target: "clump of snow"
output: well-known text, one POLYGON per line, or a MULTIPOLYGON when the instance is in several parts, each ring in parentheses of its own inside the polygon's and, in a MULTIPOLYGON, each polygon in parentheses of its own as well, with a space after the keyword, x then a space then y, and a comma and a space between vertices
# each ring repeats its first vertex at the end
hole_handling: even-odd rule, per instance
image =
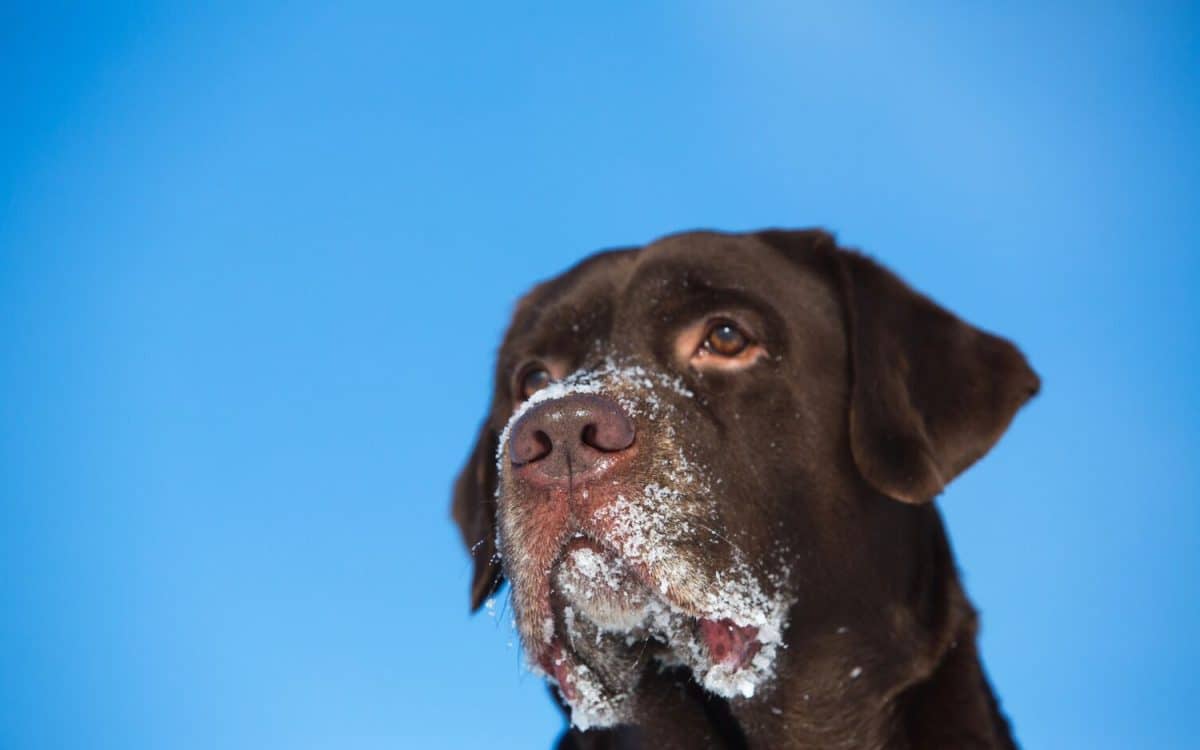
POLYGON ((572 550, 557 571, 555 586, 564 597, 577 605, 579 614, 589 619, 597 629, 597 635, 602 632, 625 632, 640 626, 646 619, 645 607, 648 594, 622 560, 585 547, 572 550))
MULTIPOLYGON (((575 569, 583 576, 591 581, 601 583, 613 590, 617 590, 624 581, 625 573, 620 564, 610 564, 605 558, 589 548, 579 548, 572 551, 571 560, 575 569)), ((593 594, 589 590, 588 597, 593 594)))
POLYGON ((613 694, 606 691, 595 677, 589 667, 583 664, 574 664, 571 670, 571 676, 576 694, 571 703, 571 723, 583 731, 593 727, 607 727, 615 725, 628 718, 626 708, 630 697, 625 694, 613 694))

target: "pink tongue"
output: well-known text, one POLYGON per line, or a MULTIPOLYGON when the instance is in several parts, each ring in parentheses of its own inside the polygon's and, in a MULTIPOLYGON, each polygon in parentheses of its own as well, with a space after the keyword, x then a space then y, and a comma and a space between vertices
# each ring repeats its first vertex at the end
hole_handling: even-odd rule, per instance
POLYGON ((736 671, 745 667, 761 648, 761 643, 756 640, 758 628, 751 626, 737 626, 730 618, 717 621, 702 619, 699 623, 701 636, 709 651, 711 657, 716 663, 731 667, 736 671))

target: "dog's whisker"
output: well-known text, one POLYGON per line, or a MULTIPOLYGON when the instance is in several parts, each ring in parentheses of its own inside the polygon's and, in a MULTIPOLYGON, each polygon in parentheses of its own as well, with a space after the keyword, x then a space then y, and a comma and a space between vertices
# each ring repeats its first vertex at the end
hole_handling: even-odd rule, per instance
POLYGON ((755 559, 747 554, 741 547, 726 536, 714 529, 698 521, 692 520, 691 523, 706 531, 727 544, 741 555, 744 561, 753 567, 757 567, 761 565, 762 561, 755 559))

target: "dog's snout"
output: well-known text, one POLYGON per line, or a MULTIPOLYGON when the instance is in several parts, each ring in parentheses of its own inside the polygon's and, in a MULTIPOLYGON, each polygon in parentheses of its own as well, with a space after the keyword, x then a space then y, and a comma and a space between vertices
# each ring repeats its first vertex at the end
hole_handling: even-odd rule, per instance
POLYGON ((607 470, 615 462, 603 460, 606 454, 621 454, 633 445, 637 431, 632 420, 617 402, 605 396, 577 393, 562 398, 545 401, 534 406, 518 419, 511 432, 509 448, 510 461, 515 468, 539 463, 539 472, 552 479, 566 479, 570 475, 607 470))

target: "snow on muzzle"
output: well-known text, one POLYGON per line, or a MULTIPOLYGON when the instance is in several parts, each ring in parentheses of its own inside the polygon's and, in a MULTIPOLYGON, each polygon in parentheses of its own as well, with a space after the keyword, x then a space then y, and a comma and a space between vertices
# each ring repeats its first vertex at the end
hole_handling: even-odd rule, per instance
POLYGON ((719 499, 704 467, 691 460, 680 432, 692 394, 678 379, 645 367, 608 364, 596 370, 578 372, 537 392, 516 410, 502 434, 498 455, 498 545, 511 587, 516 622, 529 665, 553 682, 572 709, 572 722, 581 728, 612 725, 630 717, 640 664, 634 664, 626 652, 641 653, 638 643, 655 642, 658 662, 687 666, 704 688, 726 697, 749 697, 770 681, 789 603, 778 594, 786 569, 767 575, 753 569, 722 526, 719 499), (518 456, 511 455, 510 435, 523 416, 539 406, 550 452, 538 457, 539 445, 526 428, 518 456), (620 416, 605 412, 589 445, 585 435, 571 433, 582 422, 559 406, 606 409, 619 404, 620 416), (554 453, 557 440, 560 464, 536 467, 554 453), (560 430, 553 422, 556 412, 569 429, 560 430))

